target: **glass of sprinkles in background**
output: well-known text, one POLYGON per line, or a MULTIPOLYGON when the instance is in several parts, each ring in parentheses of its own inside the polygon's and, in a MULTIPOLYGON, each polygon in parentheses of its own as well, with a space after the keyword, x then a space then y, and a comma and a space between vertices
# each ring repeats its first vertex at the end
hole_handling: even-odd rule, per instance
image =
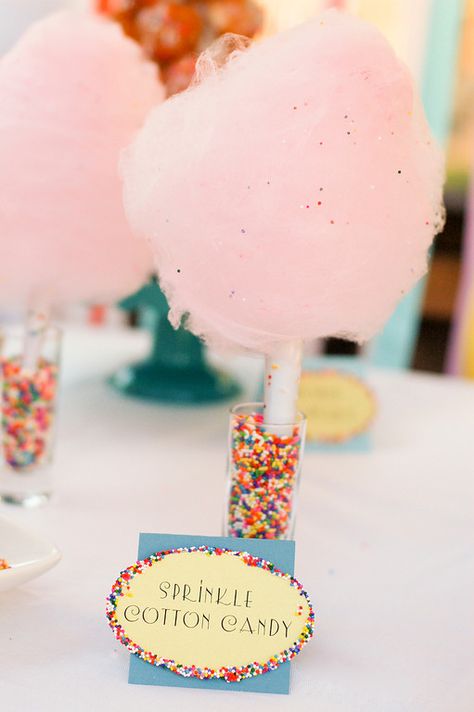
POLYGON ((34 507, 48 499, 51 493, 51 479, 50 468, 54 445, 61 338, 61 330, 52 326, 31 326, 24 330, 6 330, 1 335, 1 448, 0 499, 6 502, 34 507))
POLYGON ((228 486, 226 516, 226 535, 236 537, 274 539, 288 539, 292 537, 294 528, 297 490, 300 478, 305 439, 306 417, 298 412, 296 422, 283 425, 264 424, 263 403, 247 403, 235 406, 230 414, 228 469, 228 486))

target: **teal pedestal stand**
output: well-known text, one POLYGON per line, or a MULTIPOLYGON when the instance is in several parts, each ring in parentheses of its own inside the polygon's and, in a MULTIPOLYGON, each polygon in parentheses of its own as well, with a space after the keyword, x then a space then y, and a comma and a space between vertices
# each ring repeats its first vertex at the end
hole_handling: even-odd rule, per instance
POLYGON ((138 310, 141 321, 152 333, 152 349, 148 358, 141 362, 123 367, 109 379, 114 387, 125 394, 152 401, 173 404, 203 404, 233 399, 240 393, 240 387, 232 377, 224 372, 214 368, 206 362, 205 349, 201 341, 182 327, 176 330, 170 325, 167 317, 168 309, 167 301, 155 280, 152 280, 140 290, 122 301, 120 305, 124 310, 138 310))

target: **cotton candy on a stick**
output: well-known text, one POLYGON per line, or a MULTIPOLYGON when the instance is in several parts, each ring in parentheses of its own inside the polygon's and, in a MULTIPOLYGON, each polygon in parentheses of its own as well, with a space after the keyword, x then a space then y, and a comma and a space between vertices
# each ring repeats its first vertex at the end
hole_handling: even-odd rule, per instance
POLYGON ((124 36, 114 23, 87 13, 60 12, 34 25, 0 62, 0 304, 67 302, 86 299, 110 300, 135 289, 151 270, 151 257, 146 244, 133 238, 124 213, 118 167, 119 154, 143 123, 146 113, 165 96, 153 65, 144 59, 138 46, 124 36))
POLYGON ((256 44, 242 53, 234 53, 222 69, 205 56, 206 75, 199 84, 153 111, 123 158, 126 209, 134 230, 151 240, 175 324, 187 312, 191 330, 211 341, 224 342, 267 353, 292 353, 292 344, 315 337, 344 336, 363 342, 378 331, 404 293, 426 272, 428 248, 442 224, 443 159, 427 125, 412 79, 381 34, 373 27, 349 15, 332 10, 296 28, 256 44))

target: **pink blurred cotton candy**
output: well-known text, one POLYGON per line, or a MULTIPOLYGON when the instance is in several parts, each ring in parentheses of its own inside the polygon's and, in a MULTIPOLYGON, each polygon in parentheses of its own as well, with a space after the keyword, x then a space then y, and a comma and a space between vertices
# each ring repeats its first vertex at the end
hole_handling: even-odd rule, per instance
POLYGON ((139 285, 150 271, 152 258, 144 242, 133 237, 124 214, 118 166, 119 153, 141 126, 149 109, 165 97, 153 65, 144 60, 138 46, 123 35, 117 25, 88 13, 62 12, 34 25, 0 63, 0 304, 33 301, 73 301, 81 299, 107 300, 126 294, 139 285))
POLYGON ((122 160, 126 209, 134 230, 152 241, 161 281, 172 307, 171 316, 175 323, 188 311, 192 330, 212 341, 229 342, 264 352, 278 342, 342 334, 362 342, 381 328, 399 299, 426 271, 428 249, 443 220, 442 195, 443 159, 429 131, 411 78, 379 31, 346 13, 328 11, 308 23, 252 46, 248 51, 233 54, 221 70, 218 47, 200 61, 205 75, 199 84, 153 111, 122 160))

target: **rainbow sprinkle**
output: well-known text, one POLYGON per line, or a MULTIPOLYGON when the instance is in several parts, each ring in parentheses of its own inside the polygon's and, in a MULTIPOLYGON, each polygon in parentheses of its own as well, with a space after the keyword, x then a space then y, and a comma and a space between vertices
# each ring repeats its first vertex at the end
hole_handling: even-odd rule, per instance
POLYGON ((55 411, 55 402, 57 387, 57 365, 41 358, 35 371, 23 369, 20 357, 12 357, 1 360, 2 378, 2 443, 4 460, 12 469, 25 471, 32 467, 44 464, 50 457, 55 411))
POLYGON ((231 536, 249 538, 284 539, 290 535, 292 523, 292 511, 298 472, 302 451, 299 425, 295 426, 291 435, 284 437, 269 433, 263 426, 263 416, 260 414, 234 415, 231 434, 230 492, 228 518, 228 531, 231 536))
POLYGON ((2 558, 0 558, 0 570, 5 570, 11 568, 6 559, 2 558))
POLYGON ((293 659, 313 637, 315 617, 312 605, 308 595, 299 582, 291 575, 283 572, 269 562, 245 552, 216 547, 199 546, 201 547, 183 547, 155 553, 143 560, 137 562, 123 571, 113 585, 111 593, 107 598, 106 615, 116 639, 126 647, 129 652, 156 666, 164 666, 173 672, 185 677, 194 677, 200 679, 224 679, 229 683, 263 674, 275 669, 281 664, 293 659), (135 643, 127 636, 116 615, 117 601, 130 590, 130 582, 136 575, 140 575, 146 570, 170 555, 178 555, 182 553, 198 553, 214 556, 229 555, 241 559, 246 565, 263 569, 273 575, 289 581, 290 585, 296 588, 306 600, 309 610, 305 623, 298 638, 286 649, 274 655, 265 663, 253 662, 243 666, 223 667, 216 669, 187 666, 173 660, 161 657, 144 649, 135 643))

